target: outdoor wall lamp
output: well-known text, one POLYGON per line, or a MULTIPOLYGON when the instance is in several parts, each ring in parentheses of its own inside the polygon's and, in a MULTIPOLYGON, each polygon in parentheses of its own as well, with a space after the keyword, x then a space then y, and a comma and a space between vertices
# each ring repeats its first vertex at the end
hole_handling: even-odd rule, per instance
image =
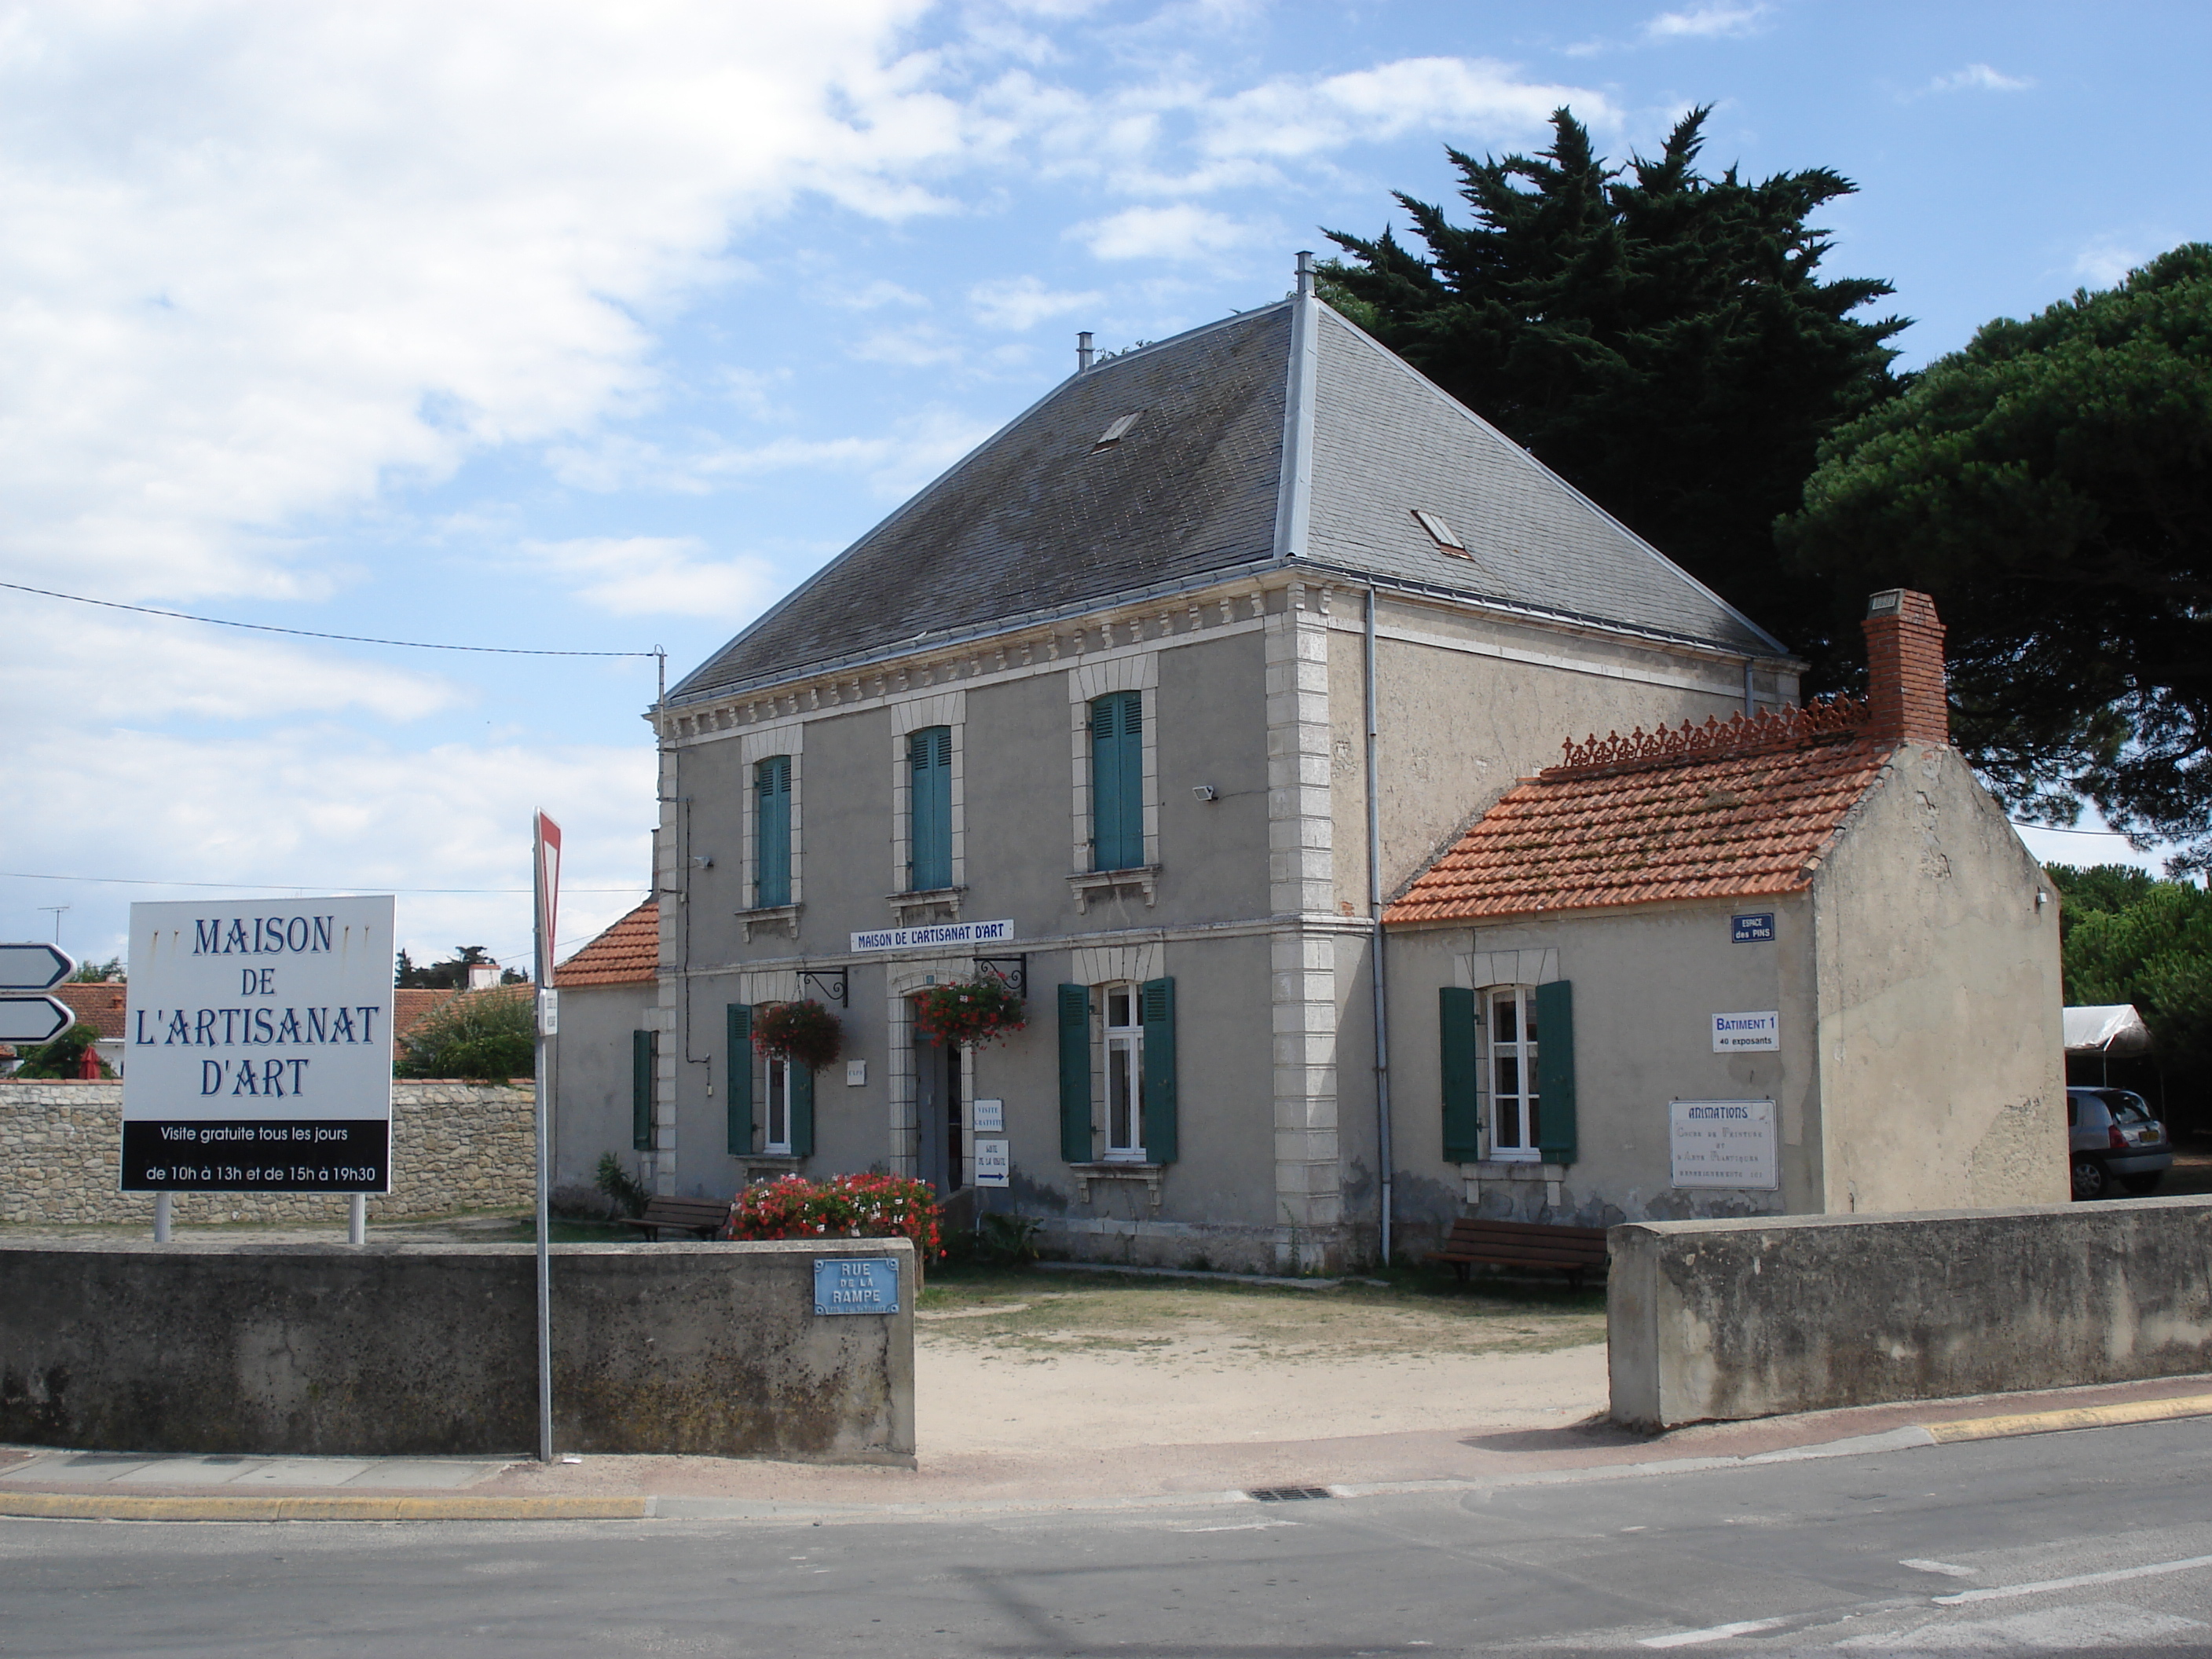
POLYGON ((1207 784, 1201 784, 1194 787, 1192 792, 1195 799, 1201 803, 1211 803, 1218 799, 1218 791, 1213 786, 1207 784))

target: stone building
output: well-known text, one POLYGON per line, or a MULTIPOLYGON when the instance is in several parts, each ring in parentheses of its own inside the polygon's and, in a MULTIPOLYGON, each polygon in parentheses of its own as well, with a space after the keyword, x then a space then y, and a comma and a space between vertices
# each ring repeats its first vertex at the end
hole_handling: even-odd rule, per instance
POLYGON ((1892 590, 1869 605, 1869 698, 1565 745, 1563 760, 1499 798, 1386 912, 1401 1138, 1396 1215, 1411 1235, 1462 1213, 1590 1225, 1712 1215, 1828 1213, 2061 1202, 2069 1195, 2057 902, 2039 867, 1948 741, 1941 625, 1926 595, 1892 590))
MULTIPOLYGON (((660 714, 658 986, 640 1032, 609 1039, 605 1065, 650 1067, 649 1122, 603 1134, 660 1192, 718 1195, 768 1173, 884 1168, 969 1189, 979 1121, 1001 1123, 1012 1185, 986 1200, 1042 1218, 1052 1247, 1075 1255, 1283 1268, 1358 1260, 1376 1248, 1386 1118, 1376 959, 1382 909, 1484 805, 1553 758, 1560 734, 1792 708, 1798 668, 1779 643, 1314 296, 1305 276, 1290 298, 1101 362, 1091 360, 673 687, 660 714), (1004 1045, 949 1051, 916 1030, 916 994, 988 976, 1023 988, 1030 1024, 1004 1045), (844 1059, 816 1074, 770 1063, 749 1040, 754 1010, 801 997, 824 1002, 843 1022, 844 1059)), ((564 1014, 562 1066, 577 1066, 580 1036, 564 1014)), ((563 1121, 563 1158, 596 1158, 563 1121)))

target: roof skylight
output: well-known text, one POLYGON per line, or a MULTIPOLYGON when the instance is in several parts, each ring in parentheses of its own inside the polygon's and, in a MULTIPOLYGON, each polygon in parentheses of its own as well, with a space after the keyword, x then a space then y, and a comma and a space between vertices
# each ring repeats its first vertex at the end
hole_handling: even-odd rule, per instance
POLYGON ((1463 541, 1440 514, 1424 509, 1412 508, 1412 514, 1436 543, 1439 550, 1455 556, 1472 557, 1463 541))
POLYGON ((1109 424, 1093 446, 1095 451, 1116 445, 1132 428, 1143 410, 1138 410, 1121 416, 1109 424))

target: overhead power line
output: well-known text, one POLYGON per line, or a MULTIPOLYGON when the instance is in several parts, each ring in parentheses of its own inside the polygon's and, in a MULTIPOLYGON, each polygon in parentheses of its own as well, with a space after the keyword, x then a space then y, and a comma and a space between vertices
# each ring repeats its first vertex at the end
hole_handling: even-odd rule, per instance
POLYGON ((358 636, 219 618, 101 599, 10 582, 0 582, 2 588, 89 605, 230 628, 335 641, 371 644, 406 648, 479 653, 616 659, 655 659, 665 656, 662 650, 628 651, 594 651, 514 647, 403 641, 372 636, 358 636))
MULTIPOLYGON (((106 884, 131 884, 185 888, 306 893, 318 891, 461 895, 497 895, 531 894, 534 890, 527 887, 497 889, 452 889, 387 886, 380 884, 263 884, 169 881, 149 878, 101 878, 0 871, 0 878, 106 884)), ((563 893, 586 894, 633 893, 641 890, 644 884, 609 889, 564 888, 563 893)))

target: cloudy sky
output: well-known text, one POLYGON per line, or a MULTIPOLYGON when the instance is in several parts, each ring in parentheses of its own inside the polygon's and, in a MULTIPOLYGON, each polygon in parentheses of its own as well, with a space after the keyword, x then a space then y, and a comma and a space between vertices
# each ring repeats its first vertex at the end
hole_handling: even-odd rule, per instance
MULTIPOLYGON (((2027 312, 2212 227, 2199 118, 2212 13, 2192 4, 1689 0, 1685 4, 1334 3, 672 0, 354 4, 69 2, 0 9, 0 581, 282 627, 481 646, 668 653, 677 675, 1070 368, 1079 327, 1111 349, 1278 297, 1322 225, 1370 233, 1392 218, 1391 189, 1448 195, 1444 143, 1481 152, 1538 146, 1551 108, 1570 103, 1613 155, 1652 146, 1686 106, 1716 103, 1707 161, 1760 173, 1827 164, 1863 187, 1830 211, 1834 271, 1894 281, 1912 362, 1957 347, 1989 316, 2027 312)), ((319 644, 1 592, 0 695, 14 738, 0 846, 0 938, 51 937, 87 957, 120 951, 130 900, 298 890, 398 891, 401 936, 422 959, 467 941, 525 959, 528 815, 541 805, 568 828, 565 951, 642 895, 652 818, 647 659, 463 654, 319 644)), ((2041 836, 2043 854, 2088 861, 2118 843, 2041 836)))

